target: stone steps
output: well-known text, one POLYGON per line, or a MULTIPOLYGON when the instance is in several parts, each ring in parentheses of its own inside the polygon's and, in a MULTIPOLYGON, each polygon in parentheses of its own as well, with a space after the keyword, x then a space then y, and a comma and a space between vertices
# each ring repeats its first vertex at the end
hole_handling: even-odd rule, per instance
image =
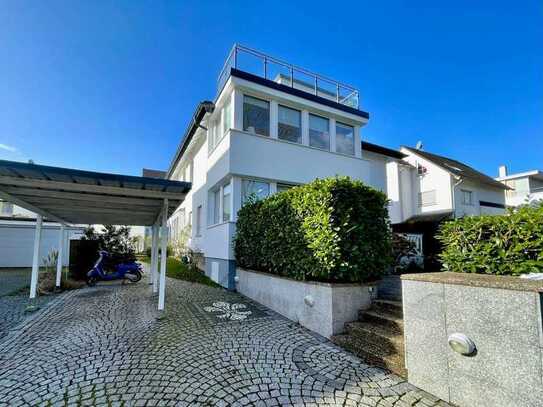
POLYGON ((345 325, 345 333, 332 338, 333 342, 357 355, 370 364, 386 368, 401 376, 406 377, 404 341, 403 332, 403 314, 401 302, 386 300, 374 300, 371 309, 359 312, 359 320, 345 325))

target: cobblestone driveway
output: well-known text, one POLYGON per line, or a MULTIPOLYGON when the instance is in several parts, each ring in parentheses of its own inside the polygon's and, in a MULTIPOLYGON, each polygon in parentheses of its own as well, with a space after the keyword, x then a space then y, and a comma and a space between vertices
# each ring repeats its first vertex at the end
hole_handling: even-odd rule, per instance
POLYGON ((0 405, 136 405, 258 405, 262 406, 293 405, 429 406, 440 404, 438 400, 409 385, 400 378, 381 369, 369 366, 325 340, 239 295, 215 288, 168 279, 167 317, 157 321, 156 299, 151 297, 149 286, 143 281, 136 285, 99 286, 70 292, 0 341, 0 405))

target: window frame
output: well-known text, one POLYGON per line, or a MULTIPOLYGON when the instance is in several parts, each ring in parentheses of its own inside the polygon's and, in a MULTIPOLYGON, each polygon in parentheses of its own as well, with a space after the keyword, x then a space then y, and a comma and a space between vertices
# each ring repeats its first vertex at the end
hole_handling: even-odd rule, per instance
POLYGON ((201 231, 202 233, 202 215, 203 207, 204 206, 201 205, 197 206, 196 215, 196 235, 194 236, 198 237, 202 236, 201 231))
POLYGON ((350 156, 354 156, 356 154, 356 150, 355 143, 356 143, 355 136, 355 126, 344 123, 336 120, 335 126, 336 150, 337 153, 350 156), (338 138, 338 127, 342 127, 346 128, 347 127, 351 129, 352 129, 352 152, 350 152, 338 151, 338 145, 339 147, 338 138))
POLYGON ((266 196, 260 199, 264 199, 272 195, 272 183, 269 181, 256 178, 242 178, 241 181, 241 188, 240 192, 241 196, 240 199, 242 207, 248 198, 244 195, 244 183, 247 182, 252 182, 256 183, 267 184, 268 188, 268 191, 266 196))
POLYGON ((473 196, 473 191, 464 189, 461 189, 462 197, 462 204, 466 206, 472 206, 474 205, 473 196), (467 195, 469 198, 469 200, 467 202, 466 199, 467 195))
POLYGON ((249 94, 243 94, 242 107, 242 130, 250 134, 270 138, 271 134, 272 121, 271 112, 271 100, 265 99, 258 97, 253 96, 249 94), (245 106, 247 98, 256 100, 261 102, 265 102, 267 104, 268 118, 267 134, 262 134, 258 133, 256 127, 254 132, 252 132, 248 129, 248 125, 246 129, 246 117, 245 106))
POLYGON ((327 151, 330 152, 331 150, 331 137, 330 126, 331 122, 330 118, 326 117, 310 112, 309 111, 308 118, 308 136, 309 146, 323 151, 327 151), (327 130, 328 136, 328 146, 327 148, 323 148, 315 145, 312 145, 312 141, 311 132, 312 131, 311 124, 311 118, 313 117, 326 120, 328 124, 328 132, 327 130))
POLYGON ((302 130, 303 126, 302 121, 303 123, 303 117, 302 110, 278 103, 277 106, 277 139, 283 141, 303 145, 303 132, 302 130), (281 139, 280 132, 280 123, 281 125, 280 116, 280 112, 281 108, 297 112, 299 115, 299 141, 294 141, 282 138, 281 139))

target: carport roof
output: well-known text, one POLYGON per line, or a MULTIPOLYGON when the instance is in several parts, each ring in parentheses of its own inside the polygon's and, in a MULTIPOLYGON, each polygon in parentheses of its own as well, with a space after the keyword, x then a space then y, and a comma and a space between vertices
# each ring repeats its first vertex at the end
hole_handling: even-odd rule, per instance
POLYGON ((168 199, 169 215, 181 204, 191 187, 190 183, 164 179, 103 173, 17 162, 0 160, 0 198, 39 214, 51 220, 67 224, 115 224, 148 226, 154 224, 163 209, 164 200, 168 199))

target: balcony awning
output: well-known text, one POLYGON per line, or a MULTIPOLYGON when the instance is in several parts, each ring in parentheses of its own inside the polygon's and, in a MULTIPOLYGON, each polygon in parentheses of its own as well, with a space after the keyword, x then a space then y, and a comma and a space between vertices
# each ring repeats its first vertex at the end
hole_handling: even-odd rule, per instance
POLYGON ((65 224, 108 224, 150 226, 156 222, 163 209, 163 204, 167 199, 169 216, 181 204, 191 187, 190 183, 153 178, 103 173, 17 162, 0 160, 0 198, 41 215, 47 219, 65 224))

